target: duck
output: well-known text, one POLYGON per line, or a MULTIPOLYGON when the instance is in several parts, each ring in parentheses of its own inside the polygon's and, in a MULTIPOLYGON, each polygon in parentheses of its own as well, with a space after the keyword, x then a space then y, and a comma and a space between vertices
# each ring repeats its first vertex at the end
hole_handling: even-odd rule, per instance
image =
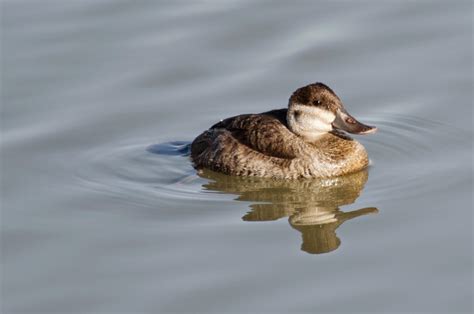
POLYGON ((234 176, 249 176, 282 179, 317 178, 334 177, 350 174, 367 168, 369 164, 368 153, 362 145, 346 133, 364 135, 376 132, 378 128, 361 123, 347 112, 343 103, 333 90, 324 83, 318 82, 302 87, 293 92, 289 99, 287 108, 273 110, 257 114, 242 114, 225 119, 215 124, 195 138, 191 145, 191 158, 193 165, 197 170, 206 169, 234 176))

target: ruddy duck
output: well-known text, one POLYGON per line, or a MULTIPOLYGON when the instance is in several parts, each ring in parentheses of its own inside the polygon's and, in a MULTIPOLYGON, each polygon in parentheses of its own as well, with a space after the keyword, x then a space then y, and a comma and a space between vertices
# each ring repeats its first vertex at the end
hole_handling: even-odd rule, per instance
POLYGON ((332 89, 322 83, 314 83, 298 89, 290 96, 288 109, 273 110, 259 114, 246 114, 228 118, 214 125, 195 139, 191 145, 191 157, 196 169, 205 168, 231 175, 266 177, 288 179, 338 176, 358 171, 368 166, 368 156, 364 147, 358 142, 347 136, 343 131, 355 134, 367 134, 375 132, 377 128, 360 123, 345 110, 342 102, 332 89))

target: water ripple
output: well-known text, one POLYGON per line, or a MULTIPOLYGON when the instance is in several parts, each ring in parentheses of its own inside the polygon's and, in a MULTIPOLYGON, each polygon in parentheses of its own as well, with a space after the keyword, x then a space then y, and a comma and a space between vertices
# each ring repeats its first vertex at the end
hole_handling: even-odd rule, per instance
MULTIPOLYGON (((395 199, 430 192, 457 184, 465 179, 465 175, 459 173, 459 168, 453 161, 453 155, 461 162, 469 160, 470 143, 465 131, 439 122, 412 116, 396 114, 381 114, 364 120, 379 127, 379 133, 373 136, 358 137, 368 150, 371 160, 370 179, 365 193, 367 197, 379 200, 395 199)), ((189 161, 190 145, 189 141, 175 141, 157 144, 145 143, 119 146, 109 151, 92 151, 86 158, 90 160, 89 167, 78 174, 82 185, 100 192, 113 194, 138 203, 151 205, 158 200, 183 200, 187 199, 213 201, 223 201, 222 197, 213 194, 202 187, 208 181, 198 176, 189 161)))
POLYGON ((371 171, 371 177, 367 191, 368 196, 384 200, 401 198, 431 192, 457 184, 466 179, 466 172, 458 165, 464 163, 468 164, 471 145, 466 131, 443 123, 418 117, 399 114, 383 114, 366 120, 372 124, 377 125, 380 131, 376 136, 360 138, 368 150, 374 167, 371 171))

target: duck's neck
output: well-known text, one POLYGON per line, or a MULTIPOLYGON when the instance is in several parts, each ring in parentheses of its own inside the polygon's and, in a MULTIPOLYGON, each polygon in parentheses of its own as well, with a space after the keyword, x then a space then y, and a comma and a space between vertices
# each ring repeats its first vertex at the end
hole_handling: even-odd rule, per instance
POLYGON ((321 177, 332 177, 346 174, 358 171, 366 167, 368 163, 367 153, 361 144, 354 140, 344 138, 330 133, 321 136, 314 142, 310 143, 306 142, 305 148, 298 157, 292 160, 292 169, 296 169, 300 172, 308 176, 312 176, 316 174, 321 177))

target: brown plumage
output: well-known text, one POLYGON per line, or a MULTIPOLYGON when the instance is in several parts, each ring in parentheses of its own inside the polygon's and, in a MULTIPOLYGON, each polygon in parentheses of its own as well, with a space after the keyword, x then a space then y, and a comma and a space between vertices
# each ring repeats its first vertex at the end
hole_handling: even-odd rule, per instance
POLYGON ((296 91, 290 99, 289 109, 275 110, 259 114, 245 114, 226 119, 216 124, 195 139, 191 147, 191 157, 196 168, 205 168, 231 175, 268 177, 289 179, 338 176, 361 170, 368 165, 367 153, 361 144, 335 129, 331 123, 336 120, 340 112, 344 115, 342 119, 352 118, 358 125, 349 124, 350 128, 359 127, 364 132, 374 129, 358 122, 347 114, 340 100, 333 91, 323 84, 315 83, 304 87, 296 91))

